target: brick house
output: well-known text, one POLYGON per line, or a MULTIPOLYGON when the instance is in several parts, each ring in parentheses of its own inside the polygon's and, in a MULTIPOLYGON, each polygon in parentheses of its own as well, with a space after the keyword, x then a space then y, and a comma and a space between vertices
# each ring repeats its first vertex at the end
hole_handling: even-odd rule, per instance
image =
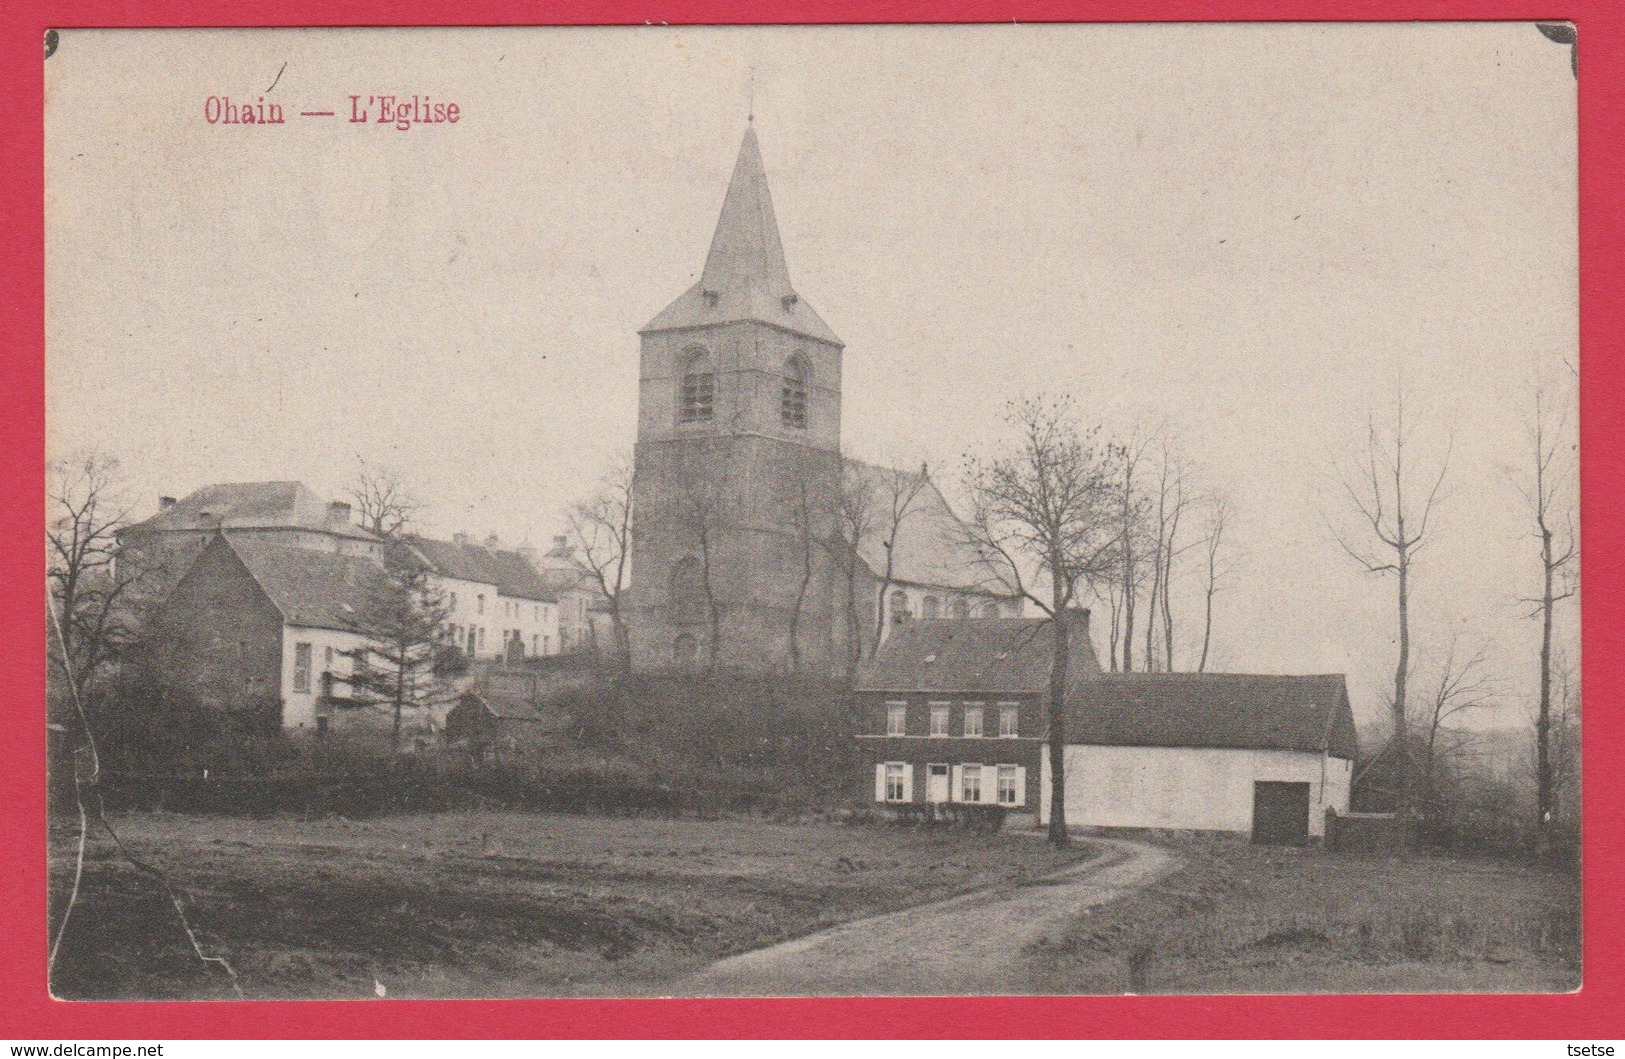
MULTIPOLYGON (((1074 615, 1073 676, 1066 704, 1066 811, 1069 824, 1102 828, 1192 830, 1249 834, 1257 841, 1301 844, 1323 835, 1327 810, 1347 813, 1356 737, 1345 681, 1341 675, 1305 676, 1167 673, 1102 673, 1088 637, 1087 611, 1074 615)), ((886 804, 994 803, 1047 823, 1050 797, 1045 698, 1052 641, 1048 619, 972 620, 963 622, 918 621, 900 628, 883 644, 857 684, 866 768, 872 775, 873 801, 886 804)))
MULTIPOLYGON (((872 772, 873 800, 884 803, 991 804, 1034 816, 1040 811, 1041 754, 1047 729, 1044 704, 1053 653, 1052 625, 1047 618, 1004 618, 910 621, 895 628, 860 674, 856 689, 866 766, 872 772)), ((1087 634, 1087 612, 1075 612, 1070 666, 1074 684, 1099 675, 1100 666, 1087 634)))
POLYGON ((158 609, 158 665, 171 686, 191 691, 202 702, 235 714, 260 714, 268 728, 325 730, 335 703, 347 700, 352 651, 366 645, 366 639, 353 631, 353 619, 382 568, 370 558, 268 543, 262 539, 215 534, 158 609))

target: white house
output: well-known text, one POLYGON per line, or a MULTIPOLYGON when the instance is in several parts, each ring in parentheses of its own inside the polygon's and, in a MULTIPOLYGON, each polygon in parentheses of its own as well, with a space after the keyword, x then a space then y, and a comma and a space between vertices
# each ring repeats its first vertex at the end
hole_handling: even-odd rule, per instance
POLYGON ((456 534, 450 542, 415 536, 407 540, 437 578, 448 608, 448 637, 471 657, 487 659, 546 656, 560 653, 567 646, 561 633, 559 593, 540 575, 527 549, 503 549, 494 534, 483 544, 474 544, 466 534, 456 534))

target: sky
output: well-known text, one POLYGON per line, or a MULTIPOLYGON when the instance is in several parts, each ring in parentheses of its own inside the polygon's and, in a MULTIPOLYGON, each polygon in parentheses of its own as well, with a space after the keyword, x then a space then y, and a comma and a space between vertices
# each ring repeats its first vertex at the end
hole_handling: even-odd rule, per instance
MULTIPOLYGON (((52 456, 95 447, 119 456, 139 516, 208 482, 297 479, 337 498, 362 459, 397 468, 427 503, 426 528, 545 543, 635 432, 639 329, 698 277, 748 115, 754 116, 795 287, 845 342, 843 433, 849 454, 912 466, 925 459, 953 497, 965 456, 996 447, 1007 400, 1068 392, 1086 420, 1121 436, 1138 425, 1172 439, 1201 485, 1232 496, 1235 560, 1215 609, 1216 662, 1227 670, 1347 673, 1359 716, 1374 716, 1394 665, 1393 583, 1360 574, 1329 530, 1348 523, 1333 469, 1406 392, 1419 470, 1449 455, 1445 500, 1415 576, 1413 618, 1423 680, 1451 640, 1488 648, 1503 708, 1483 723, 1522 723, 1534 680, 1537 629, 1518 600, 1538 588, 1538 554, 1517 484, 1529 461, 1525 424, 1539 386, 1572 437, 1577 334, 1576 115, 1570 52, 1525 23, 1437 24, 193 31, 65 31, 47 66, 47 447, 52 456), (409 128, 348 122, 349 98, 387 93, 458 103, 459 122, 409 128), (263 128, 207 122, 208 97, 281 103, 287 123, 263 128)), ((1184 655, 1199 637, 1195 574, 1176 592, 1184 655)))

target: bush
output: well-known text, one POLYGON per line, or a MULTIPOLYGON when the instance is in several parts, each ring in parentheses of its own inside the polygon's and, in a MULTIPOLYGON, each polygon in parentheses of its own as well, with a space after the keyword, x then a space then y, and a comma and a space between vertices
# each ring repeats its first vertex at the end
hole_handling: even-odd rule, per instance
POLYGON ((617 676, 585 673, 579 682, 561 682, 551 702, 573 718, 564 742, 529 749, 513 759, 481 763, 448 749, 414 756, 392 756, 386 736, 343 724, 323 736, 307 735, 295 747, 273 722, 267 732, 261 717, 249 725, 151 684, 126 703, 134 727, 114 741, 124 752, 112 766, 106 791, 111 804, 197 811, 331 813, 353 816, 491 806, 575 812, 705 814, 745 810, 794 815, 851 803, 861 775, 849 724, 849 697, 839 684, 811 679, 746 673, 617 676))
POLYGON ((906 826, 938 826, 955 827, 976 832, 995 833, 1002 829, 1008 811, 1003 806, 944 803, 925 804, 919 803, 902 803, 891 807, 892 820, 906 826))

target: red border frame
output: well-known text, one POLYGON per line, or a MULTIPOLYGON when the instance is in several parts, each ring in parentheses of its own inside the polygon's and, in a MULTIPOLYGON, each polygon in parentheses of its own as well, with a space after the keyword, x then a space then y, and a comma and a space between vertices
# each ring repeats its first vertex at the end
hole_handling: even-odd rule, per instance
POLYGON ((1566 6, 1523 0, 772 0, 586 0, 566 10, 518 0, 372 0, 335 4, 314 0, 258 0, 216 6, 204 0, 13 0, 0 35, 0 226, 8 250, 0 287, 0 332, 11 341, 0 357, 1 438, 14 471, 0 480, 0 610, 17 618, 0 642, 11 716, 0 732, 0 800, 0 906, 9 943, 0 947, 0 1036, 64 1039, 559 1037, 1147 1037, 1616 1038, 1625 1035, 1624 911, 1614 872, 1625 866, 1621 770, 1610 764, 1625 748, 1611 698, 1621 685, 1619 549, 1625 444, 1609 423, 1625 373, 1615 355, 1625 320, 1618 279, 1625 257, 1625 183, 1618 166, 1625 137, 1625 7, 1616 0, 1570 0, 1566 6), (1589 697, 1585 750, 1585 986, 1578 994, 1551 996, 1413 996, 747 1000, 263 1002, 70 1004, 52 1001, 45 992, 44 783, 42 569, 43 475, 43 32, 50 27, 264 26, 717 23, 1303 20, 1418 20, 1571 20, 1577 24, 1583 74, 1580 84, 1581 296, 1584 592, 1582 669, 1589 697))

